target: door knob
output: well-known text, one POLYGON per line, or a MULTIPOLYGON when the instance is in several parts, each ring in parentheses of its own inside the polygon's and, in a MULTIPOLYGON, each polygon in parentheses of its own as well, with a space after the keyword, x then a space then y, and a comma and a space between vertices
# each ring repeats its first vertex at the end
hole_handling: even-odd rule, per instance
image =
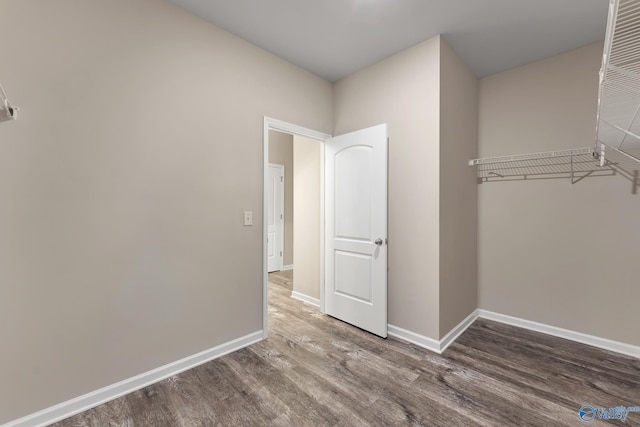
POLYGON ((383 240, 380 238, 379 238, 375 240, 374 243, 379 246, 381 246, 383 244, 383 240))

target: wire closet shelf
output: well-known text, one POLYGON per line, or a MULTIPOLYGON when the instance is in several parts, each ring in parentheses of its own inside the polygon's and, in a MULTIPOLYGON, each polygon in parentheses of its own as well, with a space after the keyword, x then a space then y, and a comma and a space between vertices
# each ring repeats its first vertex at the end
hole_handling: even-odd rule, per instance
POLYGON ((548 179, 566 177, 571 179, 573 184, 588 176, 594 175, 611 175, 615 173, 607 162, 602 167, 597 159, 598 155, 591 147, 585 148, 513 155, 470 160, 468 165, 477 167, 477 177, 479 183, 499 180, 548 179))
POLYGON ((639 184, 638 173, 640 166, 640 0, 610 0, 606 38, 600 75, 595 147, 522 154, 506 156, 474 159, 469 161, 469 165, 477 167, 478 183, 500 180, 547 179, 563 177, 570 177, 573 184, 588 176, 612 175, 619 174, 633 181, 634 193, 639 184))

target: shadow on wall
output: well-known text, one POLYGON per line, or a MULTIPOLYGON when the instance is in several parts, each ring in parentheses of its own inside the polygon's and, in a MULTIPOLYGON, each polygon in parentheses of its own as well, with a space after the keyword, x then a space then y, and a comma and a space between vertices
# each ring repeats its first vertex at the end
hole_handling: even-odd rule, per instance
POLYGON ((5 111, 4 110, 0 110, 0 123, 7 121, 9 121, 14 120, 7 116, 7 115, 5 111))
POLYGON ((637 194, 640 187, 640 162, 635 160, 621 152, 609 151, 606 155, 606 160, 605 165, 611 167, 611 169, 615 171, 617 175, 627 179, 631 184, 631 194, 637 194))

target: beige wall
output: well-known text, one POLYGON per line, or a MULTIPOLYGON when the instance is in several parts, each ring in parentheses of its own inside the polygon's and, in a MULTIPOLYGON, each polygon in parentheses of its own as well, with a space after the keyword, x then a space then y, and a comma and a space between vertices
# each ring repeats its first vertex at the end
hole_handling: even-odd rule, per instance
MULTIPOLYGON (((438 340, 474 306, 472 173, 458 161, 473 156, 473 79, 438 36, 359 72, 332 85, 160 0, 20 0, 0 0, 0 29, 17 37, 0 46, 2 82, 21 111, 19 120, 0 123, 0 325, 0 424, 256 331, 262 328, 262 226, 242 227, 242 210, 252 210, 259 225, 262 208, 262 119, 265 115, 328 133, 340 134, 385 122, 389 124, 389 321, 394 325, 438 340)), ((481 308, 634 344, 640 344, 635 302, 640 296, 635 266, 640 234, 640 196, 631 195, 628 182, 618 177, 586 179, 572 186, 565 180, 490 183, 478 186, 478 299, 481 308)), ((597 44, 480 80, 479 91, 479 155, 485 156, 587 146, 593 141, 597 78, 602 46, 597 44)), ((318 298, 318 286, 296 287, 296 291, 318 298)))
POLYGON ((386 122, 389 126, 389 267, 388 316, 390 324, 436 339, 439 337, 439 176, 440 37, 438 36, 334 83, 334 136, 386 122))
MULTIPOLYGON (((568 179, 486 183, 479 186, 479 302, 480 308, 640 346, 640 326, 637 303, 640 299, 638 281, 637 256, 640 245, 640 196, 631 194, 630 182, 618 176, 589 178, 572 185, 568 179)), ((598 43, 482 79, 479 88, 479 155, 491 156, 593 146, 599 69, 602 56, 602 43, 598 43)))
POLYGON ((321 188, 320 184, 321 170, 321 142, 316 140, 295 135, 294 140, 294 260, 295 267, 293 285, 293 290, 302 294, 315 298, 320 298, 320 248, 321 188))
POLYGON ((285 170, 284 187, 284 203, 285 207, 284 218, 284 242, 283 259, 284 266, 289 266, 293 264, 293 184, 294 180, 293 165, 293 135, 271 130, 269 132, 269 162, 271 163, 284 165, 285 170))
POLYGON ((331 133, 331 84, 160 0, 0 0, 0 27, 12 42, 0 44, 2 83, 21 110, 19 120, 0 123, 0 339, 0 424, 256 331, 262 328, 262 245, 263 115, 331 133), (242 227, 243 210, 253 210, 256 226, 242 227))
POLYGON ((477 186, 474 168, 468 167, 468 160, 477 157, 478 82, 476 77, 443 39, 440 51, 441 64, 440 79, 440 236, 440 339, 477 308, 477 186))

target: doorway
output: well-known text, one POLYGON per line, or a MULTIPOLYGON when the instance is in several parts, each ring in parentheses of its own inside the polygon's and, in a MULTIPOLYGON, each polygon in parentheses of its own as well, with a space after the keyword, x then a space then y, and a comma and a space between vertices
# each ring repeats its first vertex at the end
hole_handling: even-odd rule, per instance
MULTIPOLYGON (((387 336, 387 203, 388 127, 385 123, 331 138, 318 132, 265 117, 264 126, 264 156, 263 263, 263 337, 268 336, 269 290, 268 247, 269 165, 270 132, 275 131, 294 136, 301 139, 299 146, 301 153, 314 146, 320 149, 309 150, 311 161, 303 161, 301 165, 312 164, 310 170, 315 172, 315 190, 300 207, 304 218, 312 217, 309 238, 299 246, 311 249, 308 266, 310 267, 309 283, 316 282, 311 292, 319 287, 319 301, 311 297, 322 312, 384 338, 387 336)), ((294 256, 296 272, 291 283, 295 288, 299 260, 294 256)), ((287 291, 296 299, 293 287, 287 291)), ((297 299, 306 300, 298 295, 297 299)), ((294 176, 297 169, 294 165, 294 176)))
MULTIPOLYGON (((303 203, 306 194, 298 192, 298 201, 302 203, 298 208, 299 220, 314 220, 310 217, 315 217, 319 224, 315 232, 319 247, 316 251, 316 255, 319 259, 319 265, 307 266, 300 265, 301 271, 308 270, 314 275, 319 276, 320 310, 324 311, 323 303, 324 283, 324 240, 320 237, 324 235, 323 171, 324 167, 324 140, 330 138, 330 135, 270 118, 264 118, 264 168, 265 174, 263 230, 268 231, 269 187, 269 162, 284 157, 281 152, 272 158, 270 150, 270 139, 278 133, 290 135, 296 139, 295 143, 298 147, 305 148, 311 146, 310 142, 317 143, 318 150, 309 150, 299 149, 296 153, 298 158, 304 160, 304 156, 316 156, 320 177, 319 184, 320 188, 315 206, 315 212, 304 212, 305 208, 314 204, 303 203)), ((300 250, 306 250, 304 243, 304 234, 309 232, 307 227, 300 228, 296 240, 296 232, 291 239, 291 225, 293 221, 289 202, 296 202, 292 192, 285 189, 285 210, 289 210, 290 214, 288 218, 285 212, 285 233, 283 249, 284 262, 283 269, 295 268, 295 261, 291 256, 291 249, 296 247, 300 250), (289 193, 288 201, 286 193, 289 193), (298 240, 298 246, 294 241, 298 240)), ((269 242, 265 235, 263 243, 263 335, 266 339, 268 332, 268 315, 269 257, 269 242)), ((318 300, 314 298, 306 298, 306 293, 294 290, 291 297, 318 305, 318 300)), ((295 171, 292 163, 288 169, 285 163, 284 180, 294 179, 295 171)), ((309 263, 307 255, 298 257, 299 261, 309 263)), ((298 181, 304 181, 304 177, 299 177, 298 181)), ((318 283, 317 277, 314 282, 318 283)))

